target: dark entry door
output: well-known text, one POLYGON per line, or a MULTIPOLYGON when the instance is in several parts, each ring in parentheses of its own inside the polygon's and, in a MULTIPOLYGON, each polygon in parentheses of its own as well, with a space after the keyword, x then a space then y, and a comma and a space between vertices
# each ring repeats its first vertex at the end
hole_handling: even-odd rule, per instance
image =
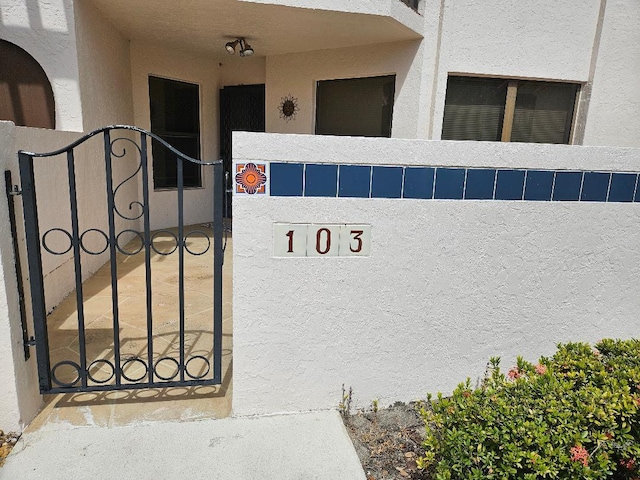
POLYGON ((231 219, 231 207, 232 163, 232 131, 265 132, 265 84, 255 85, 227 86, 220 90, 220 155, 223 160, 224 169, 227 174, 227 198, 225 216, 231 219))

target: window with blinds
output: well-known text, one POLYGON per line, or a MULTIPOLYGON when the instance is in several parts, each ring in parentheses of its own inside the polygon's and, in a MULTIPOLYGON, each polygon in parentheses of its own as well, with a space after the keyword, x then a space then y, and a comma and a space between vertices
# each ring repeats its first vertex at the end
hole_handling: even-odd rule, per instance
POLYGON ((392 117, 395 92, 395 75, 388 76, 321 81, 317 82, 316 99, 316 134, 325 135, 335 135, 377 137, 391 137, 392 117))
POLYGON ((571 136, 571 131, 578 88, 577 84, 452 76, 448 79, 442 135, 443 140, 509 141, 516 142, 569 144, 571 136))

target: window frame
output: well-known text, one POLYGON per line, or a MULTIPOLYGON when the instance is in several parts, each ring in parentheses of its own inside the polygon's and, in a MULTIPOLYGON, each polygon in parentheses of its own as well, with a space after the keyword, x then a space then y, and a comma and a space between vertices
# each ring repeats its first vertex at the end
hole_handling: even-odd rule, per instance
MULTIPOLYGON (((195 138, 197 143, 197 154, 196 159, 201 160, 203 152, 202 139, 202 103, 201 86, 199 83, 148 73, 147 85, 149 90, 149 113, 150 131, 167 141, 165 137, 186 138, 195 138), (192 86, 197 88, 197 117, 197 134, 160 129, 154 129, 152 124, 151 97, 151 88, 150 84, 152 78, 163 82, 176 83, 192 86)), ((155 169, 153 163, 153 148, 155 141, 152 140, 151 150, 152 154, 152 170, 151 179, 154 191, 158 192, 167 191, 175 191, 178 189, 177 180, 175 186, 166 186, 156 187, 155 169)), ((197 185, 183 185, 183 190, 205 189, 204 178, 201 165, 193 164, 197 166, 198 177, 198 181, 197 185)), ((177 148, 178 151, 184 152, 177 148)))
POLYGON ((383 78, 393 78, 393 90, 391 98, 392 102, 390 110, 389 127, 389 131, 388 135, 382 136, 366 136, 363 138, 392 138, 393 134, 393 124, 397 91, 397 73, 393 72, 394 73, 384 73, 353 77, 329 78, 319 79, 315 81, 314 96, 314 122, 313 131, 314 135, 357 136, 362 136, 360 135, 343 135, 324 133, 318 133, 319 121, 319 105, 318 103, 319 97, 318 93, 320 88, 321 83, 329 82, 352 81, 383 78))
MULTIPOLYGON (((462 77, 482 79, 483 78, 489 79, 502 80, 507 82, 507 88, 501 128, 501 137, 500 142, 509 143, 520 143, 511 141, 517 96, 518 82, 557 84, 566 84, 575 86, 576 88, 574 103, 572 109, 572 117, 567 137, 568 141, 564 145, 573 145, 576 135, 576 130, 579 114, 579 107, 584 85, 582 82, 533 78, 471 74, 467 73, 449 72, 447 75, 447 85, 451 77, 462 77)), ((442 121, 444 129, 444 123, 446 104, 446 91, 445 93, 445 104, 443 108, 442 121)), ((441 138, 443 133, 441 128, 441 138)))

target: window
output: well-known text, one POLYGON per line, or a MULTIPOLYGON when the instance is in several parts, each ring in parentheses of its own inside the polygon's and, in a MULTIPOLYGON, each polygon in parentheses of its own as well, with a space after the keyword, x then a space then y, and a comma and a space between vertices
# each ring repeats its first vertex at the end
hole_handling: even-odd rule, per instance
MULTIPOLYGON (((199 86, 192 84, 149 76, 149 83, 151 120, 151 131, 159 136, 179 151, 193 158, 200 159, 200 145, 199 86)), ((154 189, 178 188, 177 174, 177 162, 175 156, 156 141, 152 141, 154 189)), ((199 165, 184 161, 183 168, 184 187, 201 187, 201 169, 199 165)))
POLYGON ((570 143, 571 131, 578 88, 577 84, 452 76, 448 78, 442 135, 442 140, 469 140, 566 144, 570 143))
POLYGON ((392 116, 395 91, 395 75, 389 76, 321 81, 317 82, 316 107, 316 134, 327 135, 362 136, 371 137, 391 137, 392 116))
POLYGON ((0 120, 9 120, 20 126, 55 129, 55 111, 53 90, 45 72, 37 61, 26 51, 14 44, 0 39, 0 120))

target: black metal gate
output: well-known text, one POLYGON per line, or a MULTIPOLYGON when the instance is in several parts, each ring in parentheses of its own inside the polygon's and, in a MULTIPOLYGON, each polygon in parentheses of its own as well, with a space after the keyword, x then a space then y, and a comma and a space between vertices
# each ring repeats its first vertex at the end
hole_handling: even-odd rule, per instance
MULTIPOLYGON (((223 240, 223 161, 203 162, 182 154, 156 135, 136 127, 116 125, 95 130, 65 148, 47 153, 18 152, 23 202, 30 285, 40 389, 42 393, 75 392, 221 384, 222 376, 222 269, 224 249, 223 240), (75 299, 77 307, 77 324, 66 338, 70 343, 69 358, 51 358, 43 273, 43 255, 64 256, 72 258, 75 281, 75 299), (148 143, 156 140, 160 146, 175 156, 177 173, 177 228, 162 230, 163 235, 176 245, 164 250, 153 244, 158 235, 150 230, 148 143), (110 327, 109 351, 98 358, 87 354, 87 335, 91 333, 85 322, 85 296, 83 292, 83 260, 89 255, 102 255, 107 262, 111 294, 108 323, 110 327), (211 313, 210 329, 206 337, 207 349, 195 352, 185 348, 185 336, 189 334, 185 322, 185 256, 210 256, 213 272, 212 308, 206 312, 205 319, 211 313), (119 297, 119 259, 127 258, 139 254, 140 269, 144 264, 144 294, 146 309, 142 305, 138 321, 146 327, 146 341, 135 356, 121 353, 121 321, 119 297), (46 157, 56 157, 65 163, 68 182, 70 222, 66 221, 67 227, 57 226, 40 233, 34 163, 46 157), (78 147, 93 137, 103 142, 96 147, 104 154, 104 167, 91 174, 106 176, 106 219, 102 219, 103 225, 83 225, 78 214, 79 208, 90 209, 92 205, 79 205, 78 189, 81 181, 76 174, 79 164, 74 153, 78 147), (165 260, 168 255, 177 255, 177 316, 173 338, 178 346, 160 348, 154 343, 153 272, 156 261, 165 260), (201 230, 185 230, 184 162, 191 162, 213 170, 212 190, 213 216, 211 225, 201 225, 201 230), (116 198, 125 182, 137 181, 143 194, 137 199, 128 199, 128 211, 118 207, 116 198), (122 181, 114 176, 114 163, 124 161, 127 147, 140 162, 130 168, 135 171, 122 181), (194 251, 187 241, 195 235, 206 238, 206 249, 194 251), (85 236, 90 234, 100 239, 100 248, 88 247, 85 236), (52 247, 47 237, 56 234, 63 241, 52 247), (123 222, 132 222, 138 228, 122 228, 123 222), (122 244, 127 241, 139 242, 134 248, 122 244), (61 370, 72 371, 72 375, 61 376, 61 370), (203 229, 211 227, 212 233, 203 229)), ((94 203, 105 197, 104 192, 95 192, 94 203)))

